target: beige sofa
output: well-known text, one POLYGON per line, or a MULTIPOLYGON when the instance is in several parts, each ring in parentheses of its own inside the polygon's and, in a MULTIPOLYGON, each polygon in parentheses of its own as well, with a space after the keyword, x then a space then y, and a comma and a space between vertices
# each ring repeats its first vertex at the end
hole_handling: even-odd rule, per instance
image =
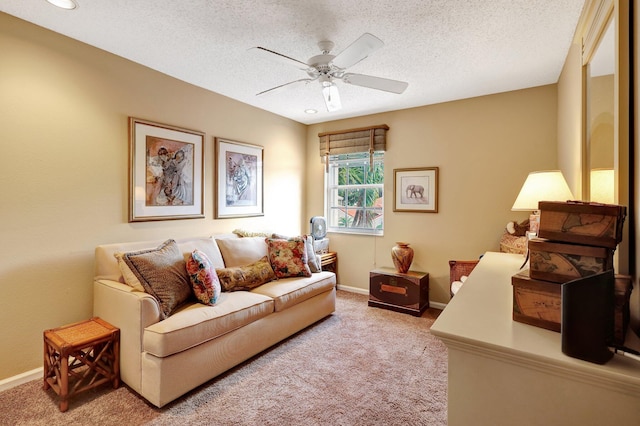
MULTIPOLYGON (((158 301, 150 294, 135 290, 125 283, 114 254, 158 247, 161 241, 101 245, 95 250, 94 315, 102 318, 121 329, 121 379, 135 391, 156 406, 160 407, 297 332, 331 314, 335 309, 335 292, 336 278, 334 273, 323 271, 313 273, 311 277, 282 278, 262 285, 249 291, 222 292, 216 304, 210 307, 194 301, 181 306, 163 321, 158 301)), ((233 238, 239 239, 234 233, 219 236, 176 240, 181 252, 186 255, 197 248, 207 254, 216 269, 250 260, 257 245, 243 251, 243 241, 233 241, 231 251, 228 246, 233 238), (228 253, 223 257, 217 242, 223 240, 228 253)))

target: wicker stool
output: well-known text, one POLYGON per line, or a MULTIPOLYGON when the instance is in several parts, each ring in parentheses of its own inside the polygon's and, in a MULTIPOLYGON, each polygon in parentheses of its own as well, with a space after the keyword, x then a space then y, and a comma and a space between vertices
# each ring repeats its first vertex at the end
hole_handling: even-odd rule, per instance
POLYGON ((89 320, 44 331, 44 390, 51 388, 60 396, 59 410, 63 412, 67 410, 69 398, 79 393, 111 381, 114 388, 119 387, 119 329, 96 317, 89 320))

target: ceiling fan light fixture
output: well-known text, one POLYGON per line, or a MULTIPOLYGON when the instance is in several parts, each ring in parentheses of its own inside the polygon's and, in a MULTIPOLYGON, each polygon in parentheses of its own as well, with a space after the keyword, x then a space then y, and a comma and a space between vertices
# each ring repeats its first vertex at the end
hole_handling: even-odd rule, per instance
POLYGON ((72 10, 77 8, 78 6, 77 2, 74 0, 45 0, 49 3, 57 7, 67 10, 72 10))
POLYGON ((323 88, 322 90, 325 101, 326 106, 328 111, 331 112, 341 109, 341 103, 339 94, 337 86, 331 82, 328 86, 323 84, 323 88))

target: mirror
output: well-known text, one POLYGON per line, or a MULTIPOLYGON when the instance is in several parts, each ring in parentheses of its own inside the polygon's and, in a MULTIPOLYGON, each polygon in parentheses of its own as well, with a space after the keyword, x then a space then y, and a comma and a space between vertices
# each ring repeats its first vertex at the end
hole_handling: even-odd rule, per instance
POLYGON ((586 110, 587 116, 586 129, 589 178, 589 201, 611 204, 615 203, 614 190, 614 157, 615 147, 614 142, 615 132, 614 128, 615 50, 615 26, 611 17, 606 25, 606 29, 586 67, 586 110))
MULTIPOLYGON (((580 36, 582 51, 582 82, 583 86, 581 167, 582 175, 582 196, 584 200, 606 200, 627 207, 630 213, 634 188, 632 168, 633 160, 630 114, 632 103, 630 87, 631 75, 631 49, 630 45, 631 19, 630 2, 618 0, 594 0, 586 2, 578 32, 580 36), (606 182, 602 187, 607 193, 607 199, 597 194, 599 176, 607 175, 606 182), (592 198, 591 189, 595 192, 592 198)), ((632 269, 631 259, 633 230, 629 219, 624 223, 622 240, 615 253, 616 272, 622 274, 629 274, 632 269)))

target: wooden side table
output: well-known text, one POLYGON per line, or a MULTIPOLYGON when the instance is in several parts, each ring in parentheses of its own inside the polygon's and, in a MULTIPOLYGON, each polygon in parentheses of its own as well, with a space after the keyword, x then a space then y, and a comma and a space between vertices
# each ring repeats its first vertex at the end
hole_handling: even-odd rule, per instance
POLYGON ((411 314, 415 316, 421 316, 424 311, 429 307, 429 273, 410 271, 406 273, 400 273, 390 268, 381 268, 376 270, 370 271, 370 292, 368 305, 411 314))
POLYGON ((119 386, 119 338, 120 330, 100 318, 95 317, 88 320, 44 331, 44 390, 51 388, 60 396, 59 410, 63 412, 68 409, 68 401, 72 396, 110 381, 115 389, 119 386))
POLYGON ((338 260, 336 252, 327 252, 329 253, 324 253, 320 255, 321 261, 321 266, 322 270, 333 272, 336 274, 336 282, 337 280, 337 262, 338 260))

